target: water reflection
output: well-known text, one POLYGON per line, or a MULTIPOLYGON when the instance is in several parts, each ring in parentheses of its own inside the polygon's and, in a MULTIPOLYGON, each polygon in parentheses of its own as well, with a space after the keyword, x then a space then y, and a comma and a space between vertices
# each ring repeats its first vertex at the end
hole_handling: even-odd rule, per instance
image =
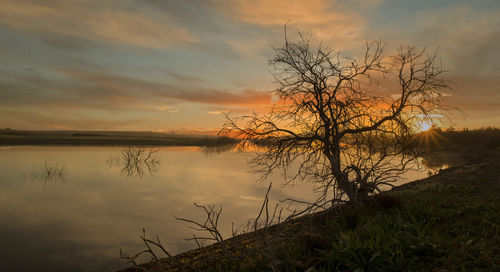
POLYGON ((421 156, 421 161, 429 176, 437 174, 440 170, 452 167, 460 166, 465 164, 465 160, 460 153, 456 152, 448 151, 441 151, 439 152, 432 152, 426 153, 421 156))
POLYGON ((223 153, 233 151, 236 147, 237 145, 233 143, 229 144, 220 145, 206 146, 201 146, 200 148, 200 152, 207 157, 214 156, 212 155, 217 155, 223 153))
MULTIPOLYGON (((197 247, 195 243, 186 243, 183 237, 191 237, 192 230, 174 219, 172 215, 187 218, 200 218, 199 209, 193 206, 194 202, 225 207, 219 223, 221 235, 230 237, 234 229, 243 229, 250 218, 257 218, 269 183, 257 182, 259 177, 248 171, 247 156, 252 155, 244 152, 222 152, 230 147, 206 148, 201 152, 199 147, 159 147, 152 150, 144 148, 139 153, 137 148, 109 147, 18 147, 0 150, 0 239, 5 245, 0 250, 0 255, 4 257, 0 265, 0 271, 113 271, 128 265, 119 260, 119 249, 123 248, 130 252, 138 252, 145 247, 137 235, 144 228, 158 235, 167 250, 174 254, 197 247), (50 166, 64 167, 62 180, 69 180, 68 171, 72 179, 63 186, 51 186, 49 191, 22 180, 23 174, 34 168, 38 174, 24 174, 28 181, 31 176, 42 177, 41 170, 45 170, 44 160, 50 166), (140 167, 144 182, 124 182, 128 176, 135 176, 140 167)), ((269 195, 269 211, 276 201, 284 199, 294 199, 307 200, 315 198, 312 184, 298 184, 293 187, 283 187, 280 172, 267 178, 274 186, 269 195)), ((408 181, 425 177, 425 173, 413 172, 406 177, 408 181)), ((54 171, 48 177, 57 177, 54 171)))
POLYGON ((45 160, 44 165, 41 169, 32 171, 28 174, 24 174, 24 178, 30 182, 39 182, 43 183, 43 188, 50 184, 53 185, 61 184, 66 182, 67 171, 66 170, 66 166, 60 166, 56 163, 49 163, 45 160))
POLYGON ((143 147, 125 147, 119 155, 110 155, 105 163, 111 168, 117 167, 121 168, 121 174, 127 177, 141 178, 146 174, 153 176, 157 174, 159 170, 159 158, 157 154, 158 152, 156 149, 152 148, 147 149, 143 147))

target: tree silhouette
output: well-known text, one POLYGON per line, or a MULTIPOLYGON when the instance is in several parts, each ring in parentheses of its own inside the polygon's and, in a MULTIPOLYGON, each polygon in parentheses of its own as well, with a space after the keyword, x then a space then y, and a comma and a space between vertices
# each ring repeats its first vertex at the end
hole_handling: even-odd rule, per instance
POLYGON ((316 182, 320 195, 310 208, 324 207, 337 201, 361 202, 384 185, 389 185, 397 179, 417 157, 418 153, 409 140, 423 118, 431 122, 430 117, 443 112, 443 90, 448 89, 448 82, 442 78, 443 70, 436 51, 432 53, 411 46, 401 47, 394 56, 386 56, 381 41, 367 42, 364 54, 359 58, 343 57, 330 47, 323 44, 314 47, 311 37, 305 37, 299 31, 297 40, 289 40, 285 26, 284 46, 274 48, 275 56, 270 61, 277 86, 274 93, 279 100, 269 113, 238 116, 226 115, 227 120, 220 133, 224 135, 235 135, 243 139, 243 145, 259 143, 261 147, 251 162, 254 168, 264 178, 277 168, 283 170, 286 182, 311 181, 316 182), (395 91, 386 92, 381 87, 381 79, 397 86, 395 91))

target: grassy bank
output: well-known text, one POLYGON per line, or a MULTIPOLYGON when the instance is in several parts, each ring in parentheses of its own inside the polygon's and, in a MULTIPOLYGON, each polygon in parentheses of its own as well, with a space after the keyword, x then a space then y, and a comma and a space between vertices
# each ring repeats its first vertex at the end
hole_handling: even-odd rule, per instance
POLYGON ((233 139, 208 135, 190 135, 170 134, 150 132, 131 132, 109 131, 24 131, 20 130, 0 129, 0 145, 6 145, 10 146, 17 145, 65 145, 88 146, 99 146, 103 145, 108 146, 217 146, 235 143, 233 139))
MULTIPOLYGON (((500 157, 490 155, 488 161, 444 170, 437 175, 407 184, 373 198, 370 203, 358 207, 344 206, 325 212, 307 216, 253 233, 242 235, 208 247, 188 252, 160 261, 162 265, 152 262, 142 267, 150 271, 369 271, 500 271, 500 157)), ((130 268, 125 271, 142 271, 136 268, 130 268)))

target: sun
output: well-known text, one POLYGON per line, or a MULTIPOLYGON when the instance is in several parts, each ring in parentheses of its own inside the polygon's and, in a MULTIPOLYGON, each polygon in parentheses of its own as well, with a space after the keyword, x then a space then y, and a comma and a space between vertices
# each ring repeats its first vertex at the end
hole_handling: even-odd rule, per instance
POLYGON ((432 128, 432 124, 428 121, 426 120, 422 120, 424 121, 421 121, 419 126, 420 130, 420 131, 424 132, 427 131, 432 128))

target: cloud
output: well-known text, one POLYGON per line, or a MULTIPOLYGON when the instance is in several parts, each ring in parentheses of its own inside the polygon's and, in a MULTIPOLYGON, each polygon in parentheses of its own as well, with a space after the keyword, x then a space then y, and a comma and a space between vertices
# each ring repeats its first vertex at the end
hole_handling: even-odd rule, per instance
POLYGON ((188 29, 177 25, 166 17, 159 17, 151 16, 154 12, 141 9, 137 6, 131 6, 128 1, 80 1, 76 2, 59 0, 42 1, 30 0, 25 1, 7 0, 0 3, 0 22, 19 30, 31 32, 50 44, 66 47, 78 46, 82 42, 74 43, 69 37, 84 39, 100 42, 109 42, 121 45, 125 45, 143 47, 162 48, 182 44, 196 44, 200 42, 191 35, 188 29))
POLYGON ((204 89, 206 90, 174 90, 169 92, 165 92, 163 95, 170 98, 174 98, 186 101, 206 104, 225 105, 237 105, 244 106, 269 104, 271 98, 271 94, 252 90, 244 90, 237 93, 234 93, 223 90, 204 89))
POLYGON ((453 106, 455 106, 469 113, 474 112, 485 112, 498 111, 500 108, 500 77, 476 75, 472 74, 465 77, 458 75, 452 75, 450 78, 453 84, 452 87, 454 96, 447 98, 453 106))
POLYGON ((215 111, 209 111, 206 113, 214 115, 219 115, 223 113, 223 111, 213 110, 215 111))
POLYGON ((498 15, 499 9, 488 9, 476 7, 473 2, 467 2, 444 7, 424 12, 417 14, 417 20, 416 25, 421 26, 418 33, 419 40, 430 41, 440 46, 440 52, 446 57, 445 62, 452 65, 453 73, 465 75, 474 74, 498 74, 498 69, 500 69, 500 52, 498 48, 500 44, 500 18, 498 15))
POLYGON ((83 128, 93 130, 97 130, 105 128, 109 130, 126 127, 131 125, 133 126, 144 121, 139 118, 115 118, 117 117, 104 114, 100 114, 99 116, 93 116, 87 111, 78 111, 56 110, 44 111, 37 108, 23 107, 22 110, 3 107, 0 110, 0 122, 5 126, 14 128, 33 127, 36 129, 45 129, 49 128, 56 129, 74 129, 83 128))
POLYGON ((151 97, 174 99, 189 102, 205 104, 226 105, 255 105, 268 104, 271 99, 271 94, 248 89, 235 92, 230 92, 226 90, 222 90, 207 88, 201 88, 191 89, 175 84, 152 82, 144 80, 102 73, 74 71, 62 71, 62 73, 92 85, 96 90, 113 92, 120 92, 130 97, 147 95, 151 97))
POLYGON ((148 80, 116 75, 104 72, 92 72, 77 70, 60 70, 53 74, 43 74, 31 71, 13 72, 4 71, 0 77, 0 105, 6 106, 13 105, 34 105, 51 109, 77 109, 136 110, 157 111, 175 113, 179 111, 175 104, 186 102, 213 105, 248 106, 257 106, 270 104, 271 94, 248 89, 232 91, 221 89, 215 89, 207 87, 188 87, 189 81, 184 82, 179 80, 174 83, 153 82, 148 80))
POLYGON ((341 39, 358 35, 358 31, 364 20, 360 15, 353 12, 344 6, 338 1, 314 0, 309 1, 287 0, 262 0, 252 1, 237 0, 233 1, 214 1, 222 12, 236 20, 246 23, 268 27, 272 27, 278 31, 282 31, 283 25, 290 21, 306 31, 310 31, 320 39, 330 39, 335 36, 341 39))
POLYGON ((214 0, 209 2, 214 10, 232 21, 232 25, 236 26, 242 33, 235 34, 230 38, 224 40, 229 47, 240 56, 248 56, 253 58, 257 55, 262 56, 269 52, 269 45, 279 45, 283 39, 284 25, 288 23, 289 35, 296 35, 296 30, 312 35, 314 39, 326 41, 333 44, 338 49, 349 49, 354 44, 363 39, 363 29, 366 23, 365 19, 342 1, 318 0, 305 1, 295 0, 262 0, 250 1, 238 0, 224 1, 214 0))
MULTIPOLYGON (((498 5, 493 5, 494 1, 462 1, 436 7, 423 4, 418 7, 422 9, 414 17, 409 17, 399 27, 392 24, 385 25, 379 30, 392 40, 427 47, 427 51, 431 52, 437 48, 443 64, 443 68, 448 71, 443 76, 451 81, 451 91, 446 90, 446 96, 445 101, 451 106, 463 110, 468 117, 467 125, 472 126, 476 117, 479 123, 478 116, 488 115, 493 116, 497 115, 500 108, 500 52, 498 48, 500 44, 500 18, 497 14, 500 10, 498 5)), ((385 88, 392 92, 397 89, 389 84, 384 84, 385 88)), ((371 31, 375 32, 380 25, 375 25, 371 31)))
MULTIPOLYGON (((498 111, 500 100, 500 52, 497 48, 500 42, 498 9, 493 1, 449 3, 439 4, 424 2, 418 4, 378 0, 314 0, 308 1, 286 0, 200 0, 186 1, 164 0, 77 1, 59 0, 0 0, 0 57, 5 64, 0 69, 0 107, 11 115, 26 119, 28 115, 45 117, 53 123, 60 117, 65 127, 84 119, 99 125, 99 114, 133 118, 135 114, 141 118, 164 122, 161 118, 176 117, 168 121, 171 128, 181 123, 214 126, 221 110, 241 113, 266 111, 275 99, 269 94, 259 90, 270 90, 272 78, 267 72, 265 61, 274 54, 268 45, 279 46, 283 41, 283 27, 290 19, 289 30, 290 38, 294 39, 298 28, 304 33, 313 35, 313 42, 323 40, 345 55, 354 55, 361 50, 364 38, 382 38, 405 43, 427 44, 432 48, 439 47, 445 69, 453 69, 445 75, 454 82, 452 96, 445 99, 451 104, 474 116, 498 111), (80 112, 71 120, 62 120, 70 113, 80 112), (204 120, 194 116, 202 115, 204 120)), ((381 81, 384 94, 397 93, 398 87, 381 81)), ((101 125, 107 127, 111 122, 101 125)))

